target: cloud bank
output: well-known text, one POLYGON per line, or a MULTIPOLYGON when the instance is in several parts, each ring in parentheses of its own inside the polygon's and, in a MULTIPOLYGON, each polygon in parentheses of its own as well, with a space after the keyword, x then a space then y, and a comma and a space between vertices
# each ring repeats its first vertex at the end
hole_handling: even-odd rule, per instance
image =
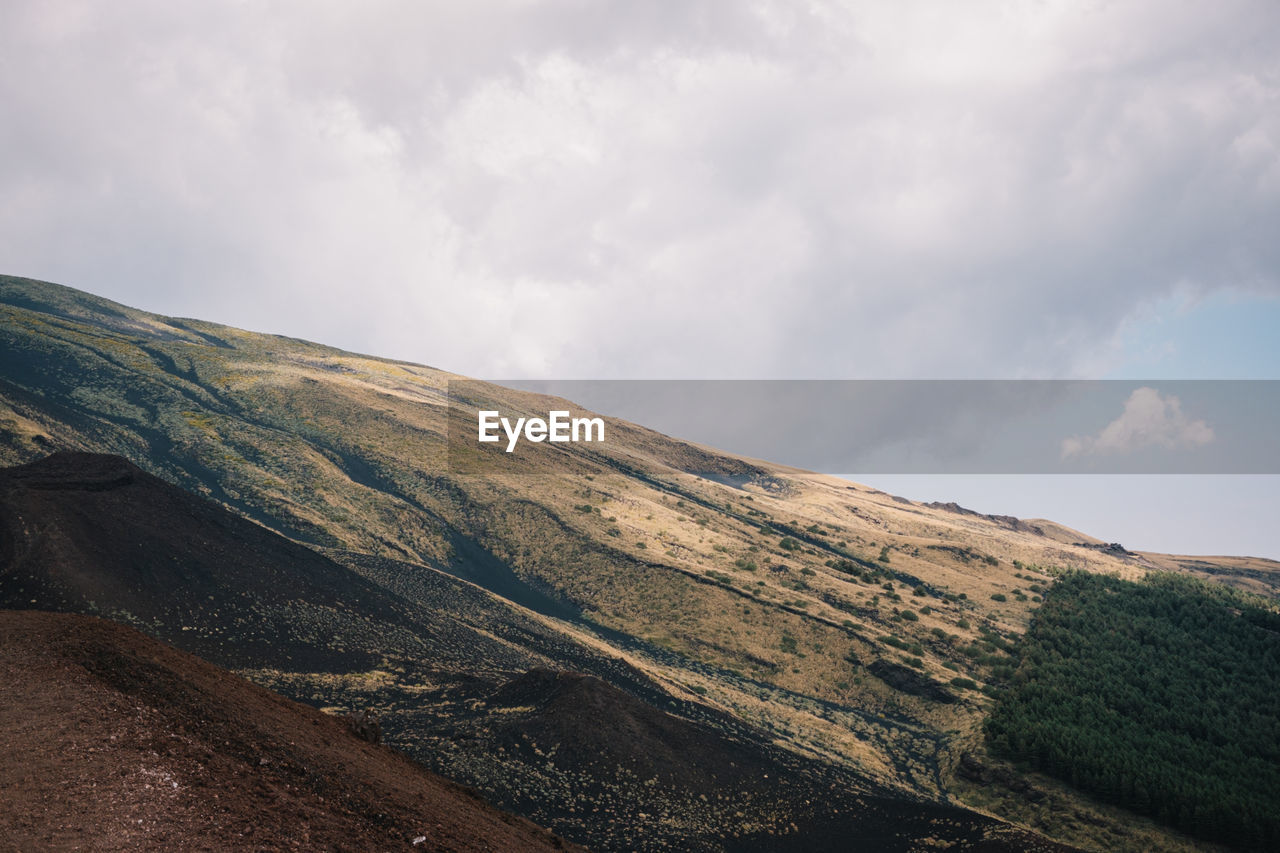
POLYGON ((1123 413, 1094 436, 1066 438, 1062 444, 1062 458, 1084 455, 1122 454, 1152 448, 1170 450, 1200 447, 1213 442, 1215 437, 1213 429, 1202 419, 1192 420, 1183 413, 1179 398, 1173 395, 1163 396, 1154 388, 1142 387, 1133 391, 1125 402, 1123 413))
POLYGON ((0 14, 0 270, 74 285, 150 309, 305 337, 488 377, 990 377, 1098 375, 1109 366, 1124 319, 1172 293, 1241 292, 1280 296, 1280 6, 1265 0, 1232 2, 794 4, 573 2, 172 4, 15 1, 0 14))

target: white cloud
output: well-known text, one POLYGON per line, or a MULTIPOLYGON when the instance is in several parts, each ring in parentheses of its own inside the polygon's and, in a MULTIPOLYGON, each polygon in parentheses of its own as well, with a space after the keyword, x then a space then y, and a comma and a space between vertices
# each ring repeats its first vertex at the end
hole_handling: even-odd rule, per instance
POLYGON ((1149 448, 1159 448, 1168 450, 1200 447, 1214 441, 1214 430, 1203 420, 1193 420, 1183 413, 1179 398, 1173 395, 1163 396, 1155 389, 1148 387, 1135 389, 1126 401, 1123 413, 1094 436, 1066 438, 1062 444, 1062 456, 1066 458, 1083 455, 1098 455, 1128 453, 1149 448))
POLYGON ((1091 372, 1126 315, 1176 289, 1246 288, 1278 294, 1280 262, 1280 61, 1280 6, 1261 0, 1211 7, 1189 2, 823 4, 704 2, 665 4, 548 2, 195 4, 10 2, 0 32, 0 195, 0 271, 58 280, 147 308, 306 337, 481 375, 765 377, 1056 376, 1091 372))

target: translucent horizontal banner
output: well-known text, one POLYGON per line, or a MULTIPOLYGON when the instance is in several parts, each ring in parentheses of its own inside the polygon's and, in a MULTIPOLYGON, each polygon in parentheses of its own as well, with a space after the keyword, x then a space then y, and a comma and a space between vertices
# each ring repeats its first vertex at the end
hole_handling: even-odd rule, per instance
POLYGON ((532 452, 606 452, 639 439, 623 422, 734 454, 827 473, 906 474, 1280 474, 1280 380, 1091 381, 1087 380, 496 380, 491 383, 467 380, 449 383, 451 462, 482 458, 500 465, 532 452))

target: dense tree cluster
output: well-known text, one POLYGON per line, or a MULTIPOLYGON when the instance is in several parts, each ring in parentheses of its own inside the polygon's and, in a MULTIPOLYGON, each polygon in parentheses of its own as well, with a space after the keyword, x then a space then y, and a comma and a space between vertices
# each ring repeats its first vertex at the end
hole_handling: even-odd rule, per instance
POLYGON ((989 719, 986 732, 995 751, 1030 764, 1104 800, 1147 814, 1199 837, 1260 849, 1280 849, 1280 634, 1275 613, 1223 587, 1179 576, 1159 575, 1137 584, 1109 576, 1075 572, 1064 575, 1048 594, 1020 648, 1020 665, 989 719))

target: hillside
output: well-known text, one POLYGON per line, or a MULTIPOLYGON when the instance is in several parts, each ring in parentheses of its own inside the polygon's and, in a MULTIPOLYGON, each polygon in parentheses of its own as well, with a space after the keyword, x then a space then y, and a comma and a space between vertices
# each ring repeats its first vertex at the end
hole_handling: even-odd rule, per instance
POLYGON ((0 841, 6 849, 167 850, 181 849, 418 850, 565 850, 564 842, 529 822, 491 808, 469 791, 430 774, 390 749, 358 739, 338 719, 284 699, 219 668, 149 638, 134 629, 94 617, 0 610, 0 737, 7 754, 0 766, 0 841))
MULTIPOLYGON (((250 678, 321 706, 366 699, 403 724, 406 743, 430 742, 504 683, 535 666, 584 671, 650 704, 724 732, 755 731, 785 754, 858 781, 854 787, 937 804, 972 802, 1082 846, 1187 849, 1187 839, 1038 776, 1017 776, 1003 794, 973 781, 961 758, 984 753, 982 723, 1014 667, 1016 646, 1060 566, 1139 578, 1158 568, 1191 572, 1274 598, 1280 566, 1262 559, 1188 558, 1114 550, 1058 525, 985 515, 947 504, 925 505, 831 477, 741 459, 611 420, 609 446, 538 455, 505 467, 468 468, 448 446, 449 427, 460 417, 448 372, 195 321, 158 317, 59 286, 0 278, 0 339, 7 359, 0 377, 0 461, 20 465, 59 449, 120 454, 156 477, 212 499, 251 521, 310 547, 378 587, 396 618, 444 614, 463 656, 472 637, 494 651, 478 684, 467 684, 456 661, 430 672, 394 659, 355 678, 286 665, 242 667, 250 678), (1019 793, 1030 783, 1037 798, 1033 810, 1019 793)), ((510 795, 482 768, 423 749, 419 754, 498 798, 510 795)), ((468 393, 515 411, 546 411, 546 400, 500 388, 467 384, 468 393)), ((565 834, 608 832, 604 817, 564 811, 553 825, 565 834)))
MULTIPOLYGON (((704 848, 777 846, 790 840, 809 849, 840 849, 850 833, 884 850, 908 850, 926 836, 969 847, 1057 849, 1052 845, 964 809, 885 795, 858 774, 779 749, 764 734, 704 705, 676 701, 642 672, 502 606, 492 595, 425 568, 397 568, 437 595, 433 606, 414 605, 317 553, 146 474, 120 457, 66 452, 0 472, 0 606, 109 613, 187 651, 200 652, 290 694, 338 713, 351 708, 381 708, 389 741, 449 777, 482 784, 496 803, 543 822, 565 827, 577 839, 603 849, 623 846, 704 848), (593 670, 598 676, 547 669, 545 663, 593 670)), ((98 676, 172 694, 162 678, 114 655, 94 671, 98 676)), ((20 677, 9 694, 13 705, 42 702, 40 689, 20 677)))

